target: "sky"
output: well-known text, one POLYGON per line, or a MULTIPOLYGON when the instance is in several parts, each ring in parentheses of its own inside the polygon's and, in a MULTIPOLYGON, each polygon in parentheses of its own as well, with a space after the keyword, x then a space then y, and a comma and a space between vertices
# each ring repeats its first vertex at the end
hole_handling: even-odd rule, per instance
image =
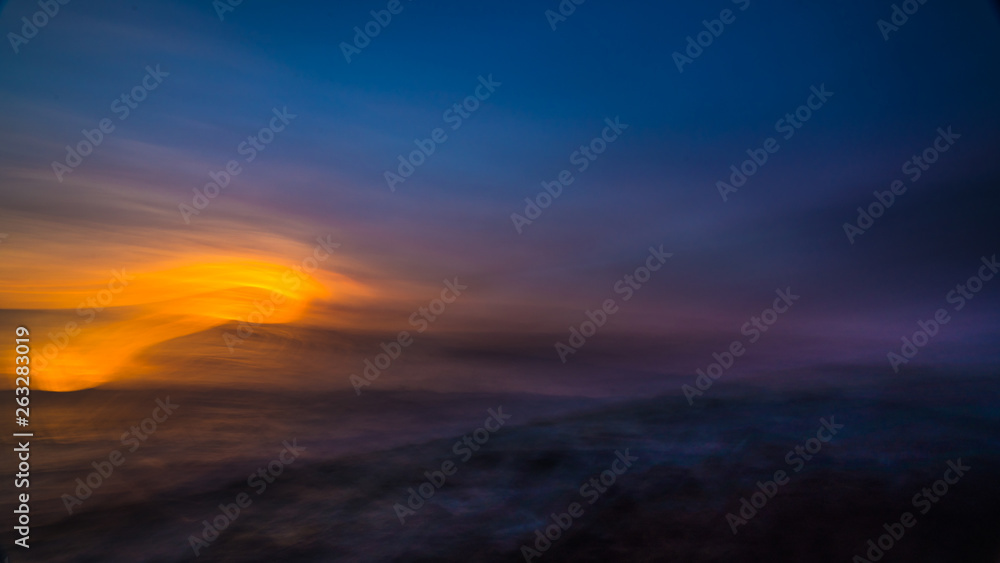
MULTIPOLYGON (((791 2, 583 2, 559 19, 560 3, 364 2, 279 4, 247 1, 220 12, 221 2, 69 2, 28 38, 23 29, 40 4, 17 0, 0 8, 0 126, 0 306, 5 325, 37 326, 38 345, 59 348, 38 376, 48 389, 73 390, 120 380, 140 384, 138 360, 162 349, 196 362, 233 362, 224 335, 274 294, 287 299, 263 324, 309 332, 327 351, 334 332, 374 338, 343 366, 317 371, 309 379, 347 387, 347 375, 401 330, 414 330, 410 315, 439 296, 449 279, 469 287, 423 335, 454 357, 522 359, 545 369, 629 369, 637 379, 692 375, 741 336, 743 323, 770 307, 779 288, 802 296, 738 367, 748 371, 835 364, 869 364, 891 373, 887 355, 941 307, 954 313, 913 363, 973 367, 996 362, 997 292, 989 281, 960 311, 946 301, 950 291, 980 271, 981 259, 997 253, 1000 108, 997 104, 1000 11, 993 2, 929 0, 892 31, 877 22, 892 19, 892 2, 853 2, 807 6, 791 2), (609 298, 620 308, 578 352, 560 355, 557 345, 609 298), (848 235, 844 228, 898 179, 907 187, 863 234, 848 235), (647 262, 651 247, 671 255, 626 302, 615 284, 647 262), (566 169, 572 180, 531 223, 512 218, 566 169), (768 160, 734 193, 718 187, 772 138, 768 160), (386 181, 404 157, 430 143, 433 149, 403 182, 386 181), (197 193, 229 166, 228 184, 200 210, 197 193), (948 148, 915 179, 911 159, 937 143, 948 148), (88 137, 101 142, 70 169, 66 150, 88 137), (603 135, 603 152, 582 164, 580 148, 603 135), (811 102, 808 119, 789 130, 786 115, 811 102), (688 38, 715 29, 710 45, 689 51, 688 38), (362 45, 355 30, 368 24, 379 32, 362 45), (105 290, 106 307, 79 307, 105 290), (83 327, 61 346, 67 321, 83 327), (125 287, 112 272, 135 276, 125 287), (137 88, 142 101, 120 99, 137 88)), ((467 369, 454 380, 487 378, 467 369)), ((217 381, 240 386, 236 375, 217 381)))

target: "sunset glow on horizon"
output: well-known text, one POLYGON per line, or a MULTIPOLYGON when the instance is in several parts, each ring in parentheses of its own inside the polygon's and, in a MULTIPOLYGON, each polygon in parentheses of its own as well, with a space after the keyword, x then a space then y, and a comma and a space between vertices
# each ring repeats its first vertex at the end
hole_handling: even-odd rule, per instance
POLYGON ((8 285, 0 292, 0 299, 7 307, 16 302, 24 309, 24 325, 31 327, 41 345, 32 367, 33 385, 40 390, 67 391, 89 388, 117 379, 129 377, 130 362, 143 350, 172 339, 197 333, 233 321, 246 322, 252 325, 295 323, 301 319, 314 302, 369 294, 363 286, 339 274, 317 270, 310 274, 298 268, 257 260, 208 261, 193 257, 190 263, 163 269, 112 271, 104 278, 69 283, 63 280, 41 283, 41 289, 30 284, 8 285))

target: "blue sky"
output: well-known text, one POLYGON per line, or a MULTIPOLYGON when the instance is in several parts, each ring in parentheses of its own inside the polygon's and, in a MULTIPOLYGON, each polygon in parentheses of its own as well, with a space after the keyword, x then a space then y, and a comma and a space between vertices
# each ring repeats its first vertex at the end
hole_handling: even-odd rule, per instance
MULTIPOLYGON (((553 31, 544 14, 559 3, 402 2, 403 10, 348 64, 340 50, 385 2, 282 4, 246 1, 220 19, 207 1, 150 3, 70 2, 16 54, 7 43, 0 49, 2 145, 0 157, 0 203, 9 222, 51 221, 67 225, 99 225, 118 235, 137 225, 156 227, 165 239, 192 233, 178 218, 177 206, 236 154, 238 145, 284 106, 296 117, 203 220, 233 223, 235 232, 314 230, 335 233, 356 259, 355 274, 384 283, 427 285, 456 272, 477 280, 483 288, 481 307, 468 321, 556 333, 606 294, 608 285, 643 259, 650 244, 663 244, 676 255, 673 266, 613 330, 658 336, 726 334, 780 286, 804 287, 812 295, 801 329, 818 341, 863 334, 875 344, 862 355, 878 362, 883 348, 935 304, 984 255, 995 253, 1000 108, 996 104, 1000 14, 989 1, 928 1, 886 42, 875 22, 891 16, 891 3, 858 1, 809 6, 793 2, 707 3, 584 2, 553 31), (899 177, 901 164, 935 141, 937 128, 952 126, 962 137, 855 245, 848 242, 842 225, 899 177), (141 82, 149 64, 170 74, 62 184, 52 175, 51 164, 110 112, 111 101, 141 82), (570 164, 570 155, 617 116, 629 127, 523 234, 516 232, 509 218, 570 164), (739 192, 722 202, 715 184, 771 135, 778 119, 807 101, 813 85, 835 93, 739 192), (478 76, 491 76, 502 85, 393 194, 382 176, 443 122, 443 112, 475 91, 478 76), (736 19, 680 74, 671 56, 726 8, 736 19)), ((11 1, 0 11, 0 31, 15 32, 39 7, 35 2, 11 1)), ((971 334, 994 334, 995 290, 964 328, 971 334)), ((810 360, 831 361, 838 355, 832 343, 810 360)))

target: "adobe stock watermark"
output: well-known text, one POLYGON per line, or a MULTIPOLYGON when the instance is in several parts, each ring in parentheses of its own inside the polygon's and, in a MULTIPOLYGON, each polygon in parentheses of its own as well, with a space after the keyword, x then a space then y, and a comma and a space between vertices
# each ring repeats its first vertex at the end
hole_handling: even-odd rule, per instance
POLYGON ((19 34, 10 31, 7 36, 13 50, 15 54, 19 54, 21 46, 26 44, 37 35, 42 28, 46 27, 51 20, 60 12, 60 6, 66 6, 71 0, 39 0, 37 4, 41 9, 32 14, 30 18, 26 17, 21 18, 22 26, 19 34))
MULTIPOLYGON (((710 363, 704 371, 700 368, 696 370, 697 376, 693 386, 684 383, 681 388, 690 406, 693 406, 695 397, 704 395, 721 376, 734 365, 735 359, 741 356, 747 351, 741 339, 736 339, 730 343, 729 347, 721 353, 712 353, 715 363, 710 363)), ((786 313, 801 296, 792 294, 788 286, 785 290, 777 289, 775 298, 771 308, 765 309, 759 316, 754 316, 741 326, 741 334, 749 337, 748 344, 753 344, 759 340, 762 334, 775 324, 781 314, 786 313)))
MULTIPOLYGON (((518 234, 522 234, 523 228, 539 218, 544 210, 548 208, 563 192, 563 188, 568 186, 576 180, 569 169, 563 169, 557 176, 556 180, 541 183, 543 189, 533 198, 525 198, 525 205, 524 215, 512 213, 510 217, 514 227, 518 234)), ((605 118, 604 122, 607 126, 603 128, 600 135, 593 138, 589 143, 582 145, 568 157, 571 164, 575 164, 578 173, 582 173, 607 150, 608 146, 619 138, 630 125, 622 123, 617 115, 613 121, 609 118, 605 118)))
POLYGON ((583 4, 587 0, 561 0, 557 7, 558 13, 551 9, 545 10, 544 15, 552 30, 555 31, 557 28, 557 24, 567 21, 568 17, 574 14, 577 7, 583 4))
MULTIPOLYGON (((384 177, 391 192, 395 192, 397 184, 404 183, 429 157, 435 153, 439 145, 443 144, 449 138, 444 128, 439 127, 432 130, 428 138, 413 140, 417 148, 405 156, 401 154, 397 156, 398 165, 395 173, 389 170, 384 171, 384 177)), ((443 112, 442 118, 445 123, 450 125, 451 131, 457 131, 480 107, 482 102, 487 101, 502 83, 494 81, 491 73, 487 77, 479 76, 477 85, 473 93, 443 112)))
POLYGON ((355 34, 352 43, 340 42, 341 51, 349 65, 352 61, 352 57, 361 54, 362 50, 371 44, 372 40, 376 37, 391 23, 393 16, 401 13, 405 9, 400 0, 389 0, 385 9, 370 11, 372 19, 361 27, 354 27, 355 34))
MULTIPOLYGON (((522 544, 520 551, 526 562, 530 563, 533 559, 540 557, 551 548, 554 542, 558 541, 571 526, 585 514, 584 507, 580 502, 572 502, 567 507, 566 511, 558 514, 554 513, 550 514, 552 522, 547 527, 535 529, 535 540, 532 545, 522 544)), ((579 489, 579 495, 585 499, 589 505, 595 504, 616 482, 618 477, 626 473, 639 458, 629 454, 629 448, 623 452, 615 450, 615 458, 607 469, 582 484, 579 489)))
MULTIPOLYGON (((769 137, 763 141, 761 148, 747 148, 746 153, 750 158, 742 162, 738 168, 735 164, 730 167, 732 173, 729 178, 729 183, 720 180, 715 183, 724 203, 728 201, 728 194, 735 193, 768 162, 769 156, 778 152, 781 147, 775 137, 769 137)), ((822 109, 834 94, 826 90, 825 83, 818 87, 810 86, 811 93, 805 104, 801 105, 793 112, 787 114, 775 123, 775 132, 783 135, 784 140, 790 140, 803 125, 811 119, 814 113, 822 109)))
POLYGON ((407 489, 409 496, 405 499, 405 503, 397 503, 393 505, 393 509, 401 525, 405 525, 406 518, 415 515, 435 493, 445 485, 448 477, 455 475, 458 471, 459 467, 458 463, 465 463, 473 457, 474 452, 478 452, 512 415, 503 413, 501 405, 495 410, 491 408, 487 410, 488 417, 484 421, 483 425, 468 435, 464 436, 452 446, 452 452, 461 458, 458 462, 447 460, 441 463, 439 471, 424 471, 425 481, 415 488, 411 487, 407 489))
MULTIPOLYGON (((740 508, 737 515, 731 512, 726 514, 726 519, 729 524, 734 535, 738 534, 738 528, 745 525, 759 513, 777 494, 780 488, 790 482, 789 474, 784 470, 777 470, 773 475, 773 480, 762 482, 758 481, 756 485, 758 490, 749 495, 749 501, 745 495, 740 500, 740 508)), ((786 454, 784 461, 793 469, 794 473, 798 473, 823 449, 823 445, 830 442, 845 425, 835 423, 835 417, 831 416, 828 422, 825 418, 820 418, 820 425, 814 437, 809 438, 801 445, 796 446, 786 454)))
MULTIPOLYGON (((218 504, 219 512, 211 521, 207 520, 202 521, 203 526, 200 537, 193 534, 188 537, 189 544, 196 557, 200 556, 201 550, 207 548, 240 516, 241 512, 250 506, 253 500, 247 492, 240 492, 231 504, 218 504)), ((282 444, 284 447, 275 459, 271 460, 265 467, 258 468, 255 472, 250 474, 247 480, 247 486, 253 489, 258 496, 265 492, 269 484, 273 484, 277 478, 283 473, 285 466, 291 465, 307 448, 297 446, 297 439, 293 439, 290 444, 286 439, 282 444)))
MULTIPOLYGON (((704 50, 713 44, 715 40, 722 35, 728 25, 733 24, 736 20, 736 16, 731 9, 723 9, 720 13, 719 18, 714 20, 703 20, 702 24, 706 29, 693 36, 688 35, 684 54, 676 51, 671 55, 680 74, 684 72, 684 65, 690 64, 703 54, 704 50)), ((732 3, 739 5, 740 11, 744 11, 750 6, 750 0, 732 0, 732 3)))
MULTIPOLYGON (((585 311, 586 320, 582 321, 579 326, 573 326, 569 327, 568 345, 560 341, 555 343, 555 351, 564 365, 569 355, 574 354, 586 344, 588 338, 592 337, 597 333, 598 329, 604 326, 610 317, 619 311, 619 306, 615 298, 609 298, 604 300, 600 308, 585 311)), ((649 247, 649 253, 643 265, 638 266, 633 272, 622 277, 613 284, 612 289, 616 295, 622 295, 621 302, 628 302, 638 290, 651 279, 652 273, 662 269, 664 262, 674 254, 664 252, 661 244, 659 248, 649 247)))
POLYGON ((111 275, 105 287, 78 304, 76 311, 78 316, 84 318, 83 326, 74 321, 69 321, 59 330, 54 333, 48 333, 49 342, 40 348, 41 353, 37 353, 32 357, 34 368, 43 369, 53 360, 69 345, 73 338, 79 335, 83 327, 93 322, 104 309, 111 305, 115 296, 123 292, 128 286, 130 281, 134 280, 136 276, 128 274, 124 268, 120 270, 111 270, 111 275))
MULTIPOLYGON (((232 159, 227 162, 223 169, 217 172, 210 171, 208 175, 211 181, 204 185, 203 189, 193 188, 194 195, 190 205, 183 203, 179 204, 178 208, 185 224, 191 224, 191 217, 199 215, 220 193, 230 185, 231 181, 243 171, 239 161, 232 159)), ((255 134, 249 136, 236 147, 237 154, 244 156, 243 162, 248 164, 254 161, 274 140, 277 134, 285 129, 297 115, 289 113, 286 105, 280 111, 276 107, 272 109, 273 116, 267 125, 263 127, 255 134)))
MULTIPOLYGON (((381 373, 388 370, 394 361, 400 357, 405 348, 409 347, 415 341, 409 331, 400 331, 394 340, 381 343, 380 347, 382 352, 376 354, 373 359, 368 358, 364 359, 364 369, 361 377, 353 373, 349 375, 349 380, 355 390, 357 395, 361 396, 361 389, 370 385, 380 377, 381 373)), ((426 307, 420 307, 409 316, 409 324, 417 329, 417 334, 422 333, 446 311, 447 306, 455 302, 469 286, 460 283, 456 276, 453 280, 444 280, 444 288, 440 293, 439 298, 432 299, 426 307)))
MULTIPOLYGON (((84 158, 93 153, 103 142, 106 136, 115 131, 116 126, 110 118, 104 118, 99 121, 96 128, 82 130, 83 139, 74 146, 66 145, 67 154, 63 161, 53 161, 51 166, 54 173, 59 182, 63 181, 64 175, 72 172, 83 163, 84 158)), ((158 63, 154 69, 151 65, 146 67, 146 75, 141 79, 140 83, 131 89, 128 93, 124 93, 110 103, 110 111, 118 116, 119 121, 123 121, 148 97, 150 92, 156 89, 170 73, 163 72, 158 63)))
POLYGON ((915 15, 921 6, 926 4, 927 0, 904 0, 901 5, 893 4, 891 6, 892 10, 888 21, 881 19, 877 20, 877 25, 885 41, 888 41, 892 32, 896 32, 909 21, 910 16, 915 15))
MULTIPOLYGON (((894 351, 887 352, 887 358, 895 374, 899 372, 899 366, 906 364, 918 354, 919 350, 928 344, 931 338, 937 335, 942 327, 952 320, 946 308, 938 308, 931 319, 918 321, 918 330, 910 337, 901 337, 902 344, 898 353, 894 351)), ((959 311, 983 289, 986 282, 993 279, 1000 270, 1000 265, 995 253, 991 258, 981 257, 982 264, 974 275, 969 278, 962 284, 957 284, 954 289, 948 292, 945 297, 946 303, 953 305, 953 311, 959 311)))
MULTIPOLYGON (((223 341, 232 354, 235 350, 235 346, 240 345, 254 334, 255 328, 266 322, 285 301, 287 297, 280 291, 276 289, 271 291, 267 299, 253 302, 254 308, 239 324, 234 335, 227 330, 222 336, 223 341)), ((316 237, 317 244, 314 248, 312 254, 301 260, 299 264, 294 265, 283 272, 281 279, 287 289, 294 292, 300 288, 303 281, 310 274, 319 269, 321 263, 329 259, 335 249, 339 248, 342 244, 332 242, 330 234, 325 237, 316 237)))
MULTIPOLYGON (((867 543, 868 548, 864 556, 855 555, 851 563, 873 563, 880 560, 898 542, 903 539, 907 530, 915 526, 917 522, 913 513, 908 511, 901 514, 897 522, 883 524, 883 529, 887 532, 874 539, 869 539, 867 543)), ((950 487, 958 483, 971 468, 963 464, 961 458, 954 461, 949 460, 941 479, 922 489, 913 496, 911 501, 914 507, 920 509, 920 514, 925 515, 949 492, 950 487)))
MULTIPOLYGON (((902 180, 897 179, 890 184, 890 189, 883 192, 876 191, 872 193, 876 199, 866 207, 857 207, 858 215, 855 223, 844 222, 843 228, 849 242, 853 245, 856 238, 871 229, 877 219, 881 217, 895 203, 896 197, 905 194, 908 188, 902 180)), ((937 129, 938 136, 934 140, 932 145, 923 150, 919 155, 914 155, 902 165, 901 171, 909 178, 911 185, 916 183, 931 166, 960 139, 962 135, 952 132, 950 125, 946 130, 942 128, 937 129)))
POLYGON ((236 7, 242 4, 243 0, 213 0, 212 5, 216 12, 220 20, 224 22, 225 13, 234 12, 236 7))
MULTIPOLYGON (((74 507, 80 507, 114 472, 115 468, 120 467, 125 461, 125 455, 119 450, 115 449, 110 452, 106 460, 94 461, 91 465, 95 471, 90 473, 84 478, 76 478, 77 487, 74 494, 62 494, 62 499, 68 514, 72 515, 74 507)), ((165 400, 155 399, 156 406, 153 410, 150 417, 143 419, 139 424, 132 427, 121 435, 121 446, 129 446, 129 453, 135 452, 158 429, 158 425, 167 421, 169 417, 180 405, 171 403, 168 395, 165 400)))

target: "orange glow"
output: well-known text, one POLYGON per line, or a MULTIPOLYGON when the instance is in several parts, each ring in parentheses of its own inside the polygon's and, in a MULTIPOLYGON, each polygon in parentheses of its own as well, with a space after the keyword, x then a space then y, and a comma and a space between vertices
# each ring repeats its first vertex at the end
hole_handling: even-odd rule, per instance
POLYGON ((110 271, 102 277, 72 284, 57 282, 47 284, 9 283, 0 292, 0 302, 7 308, 30 309, 34 311, 20 315, 32 332, 31 385, 40 390, 69 391, 93 387, 110 381, 129 377, 133 360, 141 351, 169 340, 196 333, 233 321, 260 324, 291 323, 303 318, 313 301, 367 294, 363 287, 343 276, 318 269, 312 275, 288 267, 260 260, 194 261, 185 264, 148 271, 126 269, 125 276, 113 276, 110 271))

